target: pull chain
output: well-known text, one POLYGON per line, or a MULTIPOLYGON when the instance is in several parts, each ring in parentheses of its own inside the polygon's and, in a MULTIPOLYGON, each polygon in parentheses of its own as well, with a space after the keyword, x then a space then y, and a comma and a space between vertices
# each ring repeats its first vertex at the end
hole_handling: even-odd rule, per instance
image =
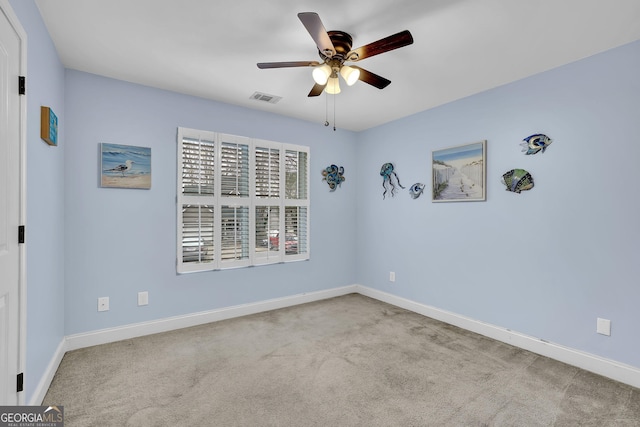
POLYGON ((336 95, 332 95, 334 96, 334 107, 333 111, 334 115, 333 122, 334 123, 333 128, 334 133, 336 130, 336 95))
POLYGON ((325 121, 324 125, 327 127, 329 126, 328 115, 328 95, 325 91, 325 101, 326 106, 325 111, 325 121))
MULTIPOLYGON (((330 124, 328 120, 328 96, 329 96, 325 91, 325 99, 326 103, 325 114, 325 122, 324 124, 327 128, 330 124)), ((333 131, 336 131, 336 125, 335 127, 336 119, 336 104, 335 95, 333 95, 334 106, 333 107, 333 121, 334 125, 333 126, 333 131)))

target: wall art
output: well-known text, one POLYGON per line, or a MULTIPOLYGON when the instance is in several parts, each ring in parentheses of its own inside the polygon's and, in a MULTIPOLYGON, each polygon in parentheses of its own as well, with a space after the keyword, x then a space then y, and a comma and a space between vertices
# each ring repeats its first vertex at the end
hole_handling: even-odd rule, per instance
POLYGON ((41 138, 48 144, 53 146, 57 146, 58 142, 58 118, 50 107, 41 106, 41 138))
POLYGON ((415 183, 410 187, 409 191, 412 198, 412 199, 416 199, 423 193, 425 186, 425 184, 419 183, 415 183))
POLYGON ((523 142, 519 144, 523 147, 521 152, 525 152, 525 155, 532 155, 540 152, 544 153, 546 149, 553 141, 546 135, 542 134, 533 134, 523 139, 523 142))
POLYGON ((486 200, 486 139, 479 142, 432 151, 432 202, 482 201, 486 200))
POLYGON ((506 186, 506 190, 520 194, 522 191, 529 190, 534 187, 533 178, 530 173, 523 169, 513 169, 503 174, 501 179, 502 183, 506 186))
POLYGON ((404 189, 405 187, 401 185, 398 177, 395 171, 392 163, 384 163, 381 168, 380 173, 383 178, 383 182, 382 185, 384 190, 383 195, 383 200, 385 197, 387 192, 390 190, 392 198, 395 194, 396 188, 396 184, 394 184, 394 179, 398 186, 404 189))
POLYGON ((151 148, 116 144, 101 143, 100 146, 101 187, 127 188, 136 189, 151 189, 151 148))
POLYGON ((323 181, 326 181, 329 186, 330 191, 334 192, 337 187, 341 186, 341 183, 345 181, 344 172, 344 166, 337 167, 339 166, 332 164, 324 169, 322 172, 323 177, 323 181))

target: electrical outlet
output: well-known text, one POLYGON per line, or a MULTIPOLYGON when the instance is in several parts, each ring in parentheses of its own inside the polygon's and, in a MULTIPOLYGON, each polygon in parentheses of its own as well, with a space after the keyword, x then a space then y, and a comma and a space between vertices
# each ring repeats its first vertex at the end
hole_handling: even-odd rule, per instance
POLYGON ((395 272, 390 272, 389 275, 389 281, 391 282, 395 282, 396 279, 395 272))
POLYGON ((148 297, 148 291, 144 291, 142 292, 138 292, 138 306, 141 306, 148 305, 149 302, 148 297))
POLYGON ((612 335, 611 334, 611 321, 607 319, 597 318, 597 333, 608 336, 612 335))
POLYGON ((104 311, 108 311, 109 309, 109 297, 102 297, 98 298, 98 310, 99 312, 104 311))

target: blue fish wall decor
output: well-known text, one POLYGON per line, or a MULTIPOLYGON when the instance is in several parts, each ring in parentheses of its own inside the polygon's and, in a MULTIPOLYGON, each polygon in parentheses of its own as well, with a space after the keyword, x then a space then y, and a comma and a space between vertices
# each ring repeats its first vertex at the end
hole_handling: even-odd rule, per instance
POLYGON ((322 172, 323 177, 323 181, 326 181, 329 187, 332 192, 345 181, 344 172, 344 166, 337 167, 339 166, 332 164, 324 169, 322 172))
POLYGON ((503 174, 502 178, 502 182, 506 187, 506 191, 514 192, 520 194, 522 191, 529 190, 534 187, 533 178, 529 172, 523 169, 513 169, 503 174))
POLYGON ((423 193, 425 186, 425 184, 419 183, 415 183, 410 187, 409 191, 412 198, 412 199, 416 199, 423 193))
POLYGON ((542 134, 534 134, 525 138, 520 145, 523 147, 522 150, 527 155, 531 155, 540 152, 544 153, 546 149, 553 141, 546 135, 542 134))

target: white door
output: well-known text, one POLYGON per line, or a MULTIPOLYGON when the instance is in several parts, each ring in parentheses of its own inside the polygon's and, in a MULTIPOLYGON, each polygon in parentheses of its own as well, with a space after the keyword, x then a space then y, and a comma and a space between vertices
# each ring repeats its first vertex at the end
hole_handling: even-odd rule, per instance
POLYGON ((21 167, 20 100, 18 90, 18 82, 20 71, 21 37, 14 27, 15 18, 8 18, 7 2, 2 1, 0 5, 0 405, 16 405, 19 401, 16 386, 16 381, 20 366, 20 247, 18 241, 18 230, 21 213, 20 187, 21 167))

